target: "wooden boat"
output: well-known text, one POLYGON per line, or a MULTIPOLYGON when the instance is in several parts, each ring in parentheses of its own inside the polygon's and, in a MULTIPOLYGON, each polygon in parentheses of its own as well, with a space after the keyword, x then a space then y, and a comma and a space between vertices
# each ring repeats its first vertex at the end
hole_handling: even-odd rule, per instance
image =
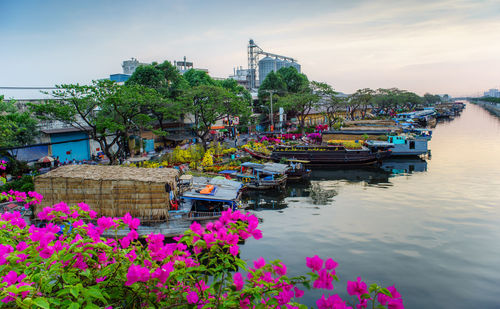
POLYGON ((302 180, 309 179, 311 174, 311 170, 306 168, 306 164, 307 164, 311 163, 309 161, 301 160, 300 160, 291 159, 287 160, 290 167, 290 168, 286 173, 288 181, 294 181, 292 180, 298 181, 302 180))
POLYGON ((179 185, 180 191, 179 201, 177 209, 169 211, 170 218, 195 221, 202 220, 210 220, 215 219, 221 216, 222 211, 229 209, 235 210, 241 207, 241 193, 243 186, 241 182, 226 179, 222 177, 209 178, 205 177, 193 177, 190 175, 185 175, 181 177, 179 185))
POLYGON ((243 182, 245 186, 251 189, 257 189, 261 190, 266 189, 270 189, 283 187, 286 185, 287 177, 286 172, 289 168, 288 165, 276 163, 269 163, 261 164, 249 162, 242 163, 240 172, 235 175, 239 181, 243 182))
POLYGON ((253 157, 257 159, 262 159, 269 160, 271 159, 270 156, 264 154, 253 150, 245 147, 243 150, 248 153, 253 157))
POLYGON ((343 145, 321 146, 314 145, 312 146, 276 146, 271 155, 271 159, 276 162, 278 162, 283 159, 293 159, 310 161, 310 165, 366 165, 373 164, 387 158, 391 155, 391 151, 385 147, 379 147, 373 150, 363 146, 361 149, 346 149, 343 145))

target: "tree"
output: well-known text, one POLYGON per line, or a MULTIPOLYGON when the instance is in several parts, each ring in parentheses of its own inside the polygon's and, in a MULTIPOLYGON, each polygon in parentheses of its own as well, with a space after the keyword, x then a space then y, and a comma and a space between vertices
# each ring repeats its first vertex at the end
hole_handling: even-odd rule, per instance
POLYGON ((8 101, 4 101, 4 97, 0 95, 0 147, 11 147, 27 145, 33 143, 35 138, 38 134, 37 124, 38 124, 37 120, 33 116, 30 111, 20 111, 15 105, 15 101, 12 100, 8 101))
POLYGON ((312 81, 309 85, 309 87, 303 87, 301 92, 295 93, 290 93, 283 97, 278 100, 278 106, 283 107, 285 111, 293 113, 297 117, 302 134, 306 133, 305 132, 305 121, 307 117, 315 107, 318 107, 318 104, 321 98, 321 96, 318 90, 323 89, 327 89, 326 84, 321 83, 312 81))
POLYGON ((355 114, 357 110, 361 110, 361 116, 364 120, 368 109, 371 105, 371 102, 376 91, 368 88, 363 89, 359 89, 353 94, 349 96, 348 104, 350 117, 353 121, 355 118, 355 114))
POLYGON ((161 64, 153 63, 152 65, 142 66, 138 67, 126 83, 126 85, 141 85, 156 90, 148 98, 148 103, 145 112, 155 119, 159 128, 152 130, 156 135, 161 136, 165 147, 166 145, 166 138, 167 132, 163 131, 165 124, 169 121, 173 121, 177 120, 181 117, 182 113, 181 103, 178 99, 182 92, 189 88, 188 82, 184 79, 175 66, 173 66, 169 61, 165 61, 161 64))
POLYGON ((184 78, 191 87, 193 87, 203 85, 216 85, 216 81, 211 78, 205 71, 190 69, 184 73, 184 78))
POLYGON ((210 85, 199 85, 201 86, 196 86, 187 91, 183 97, 183 101, 185 105, 185 111, 189 113, 193 118, 195 134, 201 141, 205 149, 208 135, 211 129, 211 126, 228 115, 236 116, 245 111, 248 106, 244 101, 227 90, 221 87, 210 85))
MULTIPOLYGON (((241 101, 241 107, 238 107, 237 112, 240 119, 239 123, 240 129, 242 129, 249 124, 252 110, 251 105, 252 107, 252 97, 249 91, 242 86, 238 84, 236 80, 232 79, 226 79, 217 83, 222 87, 227 90, 235 96, 235 97, 241 101)), ((236 116, 234 115, 228 114, 228 120, 230 116, 236 116)))
POLYGON ((309 81, 306 75, 298 72, 295 67, 281 67, 276 73, 281 76, 283 81, 286 85, 286 91, 290 93, 297 93, 307 91, 307 89, 310 85, 309 81))
POLYGON ((259 101, 262 103, 269 98, 269 94, 268 90, 271 90, 278 95, 282 95, 287 92, 287 88, 286 84, 281 75, 280 75, 272 71, 266 75, 266 77, 259 87, 258 92, 259 101))
POLYGON ((339 95, 339 93, 333 90, 331 86, 325 83, 316 83, 316 92, 321 98, 319 104, 323 109, 323 113, 327 119, 329 127, 333 127, 338 120, 338 112, 343 109, 344 109, 347 101, 346 97, 339 95))
POLYGON ((425 93, 423 98, 427 104, 434 104, 440 102, 441 102, 441 97, 438 95, 434 95, 427 93, 425 93))
POLYGON ((121 86, 109 80, 101 80, 82 86, 77 84, 63 85, 58 85, 56 90, 51 93, 55 99, 49 100, 42 104, 31 104, 30 108, 42 119, 60 121, 80 130, 88 133, 90 137, 98 142, 102 150, 109 159, 111 164, 115 164, 125 150, 127 135, 132 129, 149 128, 152 120, 144 111, 147 102, 154 94, 153 90, 138 85, 126 86, 121 86), (113 147, 117 147, 117 151, 112 151, 113 147))

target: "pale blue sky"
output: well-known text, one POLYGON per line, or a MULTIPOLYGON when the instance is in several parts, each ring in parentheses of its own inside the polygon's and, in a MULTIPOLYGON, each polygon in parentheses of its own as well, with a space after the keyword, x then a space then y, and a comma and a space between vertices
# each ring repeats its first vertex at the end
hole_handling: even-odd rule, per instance
MULTIPOLYGON (((0 0, 0 86, 49 86, 62 83, 86 83, 93 79, 106 77, 113 73, 121 73, 121 61, 134 57, 143 62, 170 60, 181 60, 184 55, 198 67, 208 68, 213 76, 226 77, 231 74, 234 66, 247 66, 246 46, 250 37, 266 51, 282 54, 298 59, 309 79, 328 82, 337 90, 349 93, 359 88, 397 87, 417 92, 448 93, 455 95, 477 94, 488 88, 500 87, 500 1, 447 0, 351 1, 114 1, 107 0, 83 1, 14 1, 0 0)), ((0 90, 0 94, 15 96, 12 92, 0 90)))

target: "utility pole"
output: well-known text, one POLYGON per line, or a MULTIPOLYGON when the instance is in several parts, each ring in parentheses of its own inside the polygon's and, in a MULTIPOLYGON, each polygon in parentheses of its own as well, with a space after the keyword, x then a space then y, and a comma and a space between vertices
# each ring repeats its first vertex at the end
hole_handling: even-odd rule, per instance
POLYGON ((270 121, 272 130, 270 131, 274 131, 274 127, 273 110, 273 103, 272 99, 273 93, 275 93, 278 91, 274 90, 264 90, 264 92, 266 92, 270 94, 270 121))

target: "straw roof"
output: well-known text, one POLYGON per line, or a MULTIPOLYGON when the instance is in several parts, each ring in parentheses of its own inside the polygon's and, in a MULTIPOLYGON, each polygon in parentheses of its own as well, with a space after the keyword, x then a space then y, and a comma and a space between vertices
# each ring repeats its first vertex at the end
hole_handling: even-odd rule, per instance
POLYGON ((102 180, 132 180, 140 182, 165 183, 171 182, 179 175, 179 171, 171 168, 161 168, 156 169, 150 168, 144 168, 117 166, 87 165, 68 165, 66 166, 62 166, 45 174, 39 176, 36 178, 56 178, 60 177, 93 180, 101 181, 102 180))

